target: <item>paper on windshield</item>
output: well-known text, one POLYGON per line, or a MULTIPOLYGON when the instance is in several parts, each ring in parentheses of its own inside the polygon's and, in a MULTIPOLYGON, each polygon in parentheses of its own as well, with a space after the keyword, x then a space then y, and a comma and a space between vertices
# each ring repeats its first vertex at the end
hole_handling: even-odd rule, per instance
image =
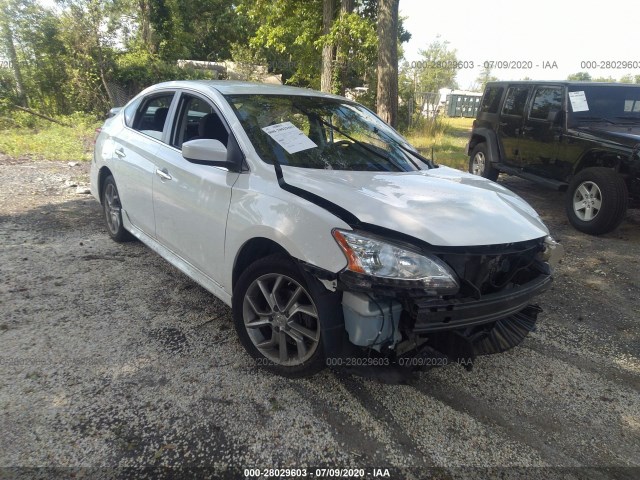
POLYGON ((571 103, 572 111, 575 112, 589 111, 589 107, 587 101, 584 91, 577 91, 573 92, 569 92, 569 98, 571 103))
POLYGON ((306 136, 303 132, 290 122, 282 122, 284 123, 277 124, 262 128, 263 131, 269 135, 289 153, 291 154, 312 148, 316 148, 317 146, 313 141, 306 136))

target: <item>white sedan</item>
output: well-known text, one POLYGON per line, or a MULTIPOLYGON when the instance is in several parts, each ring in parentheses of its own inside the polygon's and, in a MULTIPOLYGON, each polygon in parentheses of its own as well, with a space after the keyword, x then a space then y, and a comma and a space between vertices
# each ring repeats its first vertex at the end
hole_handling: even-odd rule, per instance
POLYGON ((98 136, 91 171, 91 192, 103 205, 108 234, 115 240, 139 239, 232 308, 235 326, 242 344, 258 363, 277 373, 289 376, 310 375, 327 365, 420 366, 434 357, 463 361, 468 367, 476 355, 502 352, 520 343, 535 324, 539 310, 530 300, 551 285, 551 262, 560 250, 535 211, 519 197, 496 183, 436 164, 419 154, 405 139, 365 107, 341 97, 299 88, 224 81, 186 81, 158 84, 143 91, 105 122, 98 136))

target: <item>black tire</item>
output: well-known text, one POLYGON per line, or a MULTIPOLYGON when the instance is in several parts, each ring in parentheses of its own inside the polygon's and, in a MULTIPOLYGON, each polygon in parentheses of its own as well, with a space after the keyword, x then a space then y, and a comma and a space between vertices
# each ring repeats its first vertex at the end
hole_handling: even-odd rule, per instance
POLYGON ((310 286, 296 263, 285 254, 276 254, 261 259, 250 265, 239 278, 233 292, 232 307, 235 328, 242 344, 249 354, 255 359, 257 364, 274 373, 291 378, 308 376, 316 373, 325 367, 325 357, 322 334, 323 319, 328 313, 324 305, 317 301, 316 289, 310 286), (294 298, 294 292, 298 292, 298 297, 294 298), (255 324, 252 328, 246 324, 255 324))
POLYGON ((499 171, 493 168, 489 154, 485 143, 480 143, 475 146, 470 155, 469 162, 469 172, 476 175, 481 176, 492 181, 496 181, 499 175, 499 171))
POLYGON ((123 223, 120 198, 116 184, 113 176, 108 176, 105 180, 103 185, 102 196, 101 196, 107 231, 112 239, 117 242, 122 242, 131 241, 134 237, 124 228, 123 223))
POLYGON ((587 234, 598 235, 607 233, 613 230, 620 224, 624 217, 628 206, 628 190, 622 177, 612 169, 601 167, 592 167, 583 170, 573 177, 567 190, 565 201, 565 210, 571 224, 578 230, 587 234))

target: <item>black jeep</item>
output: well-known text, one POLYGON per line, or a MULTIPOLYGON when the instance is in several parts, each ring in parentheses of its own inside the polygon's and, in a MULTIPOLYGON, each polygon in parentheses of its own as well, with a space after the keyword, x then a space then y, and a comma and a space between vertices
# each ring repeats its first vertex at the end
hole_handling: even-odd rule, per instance
POLYGON ((640 85, 576 82, 491 82, 487 84, 467 148, 470 172, 495 181, 501 172, 522 177, 562 191, 567 190, 565 206, 569 220, 576 229, 589 234, 602 234, 614 230, 622 220, 630 202, 637 204, 640 200, 640 85))

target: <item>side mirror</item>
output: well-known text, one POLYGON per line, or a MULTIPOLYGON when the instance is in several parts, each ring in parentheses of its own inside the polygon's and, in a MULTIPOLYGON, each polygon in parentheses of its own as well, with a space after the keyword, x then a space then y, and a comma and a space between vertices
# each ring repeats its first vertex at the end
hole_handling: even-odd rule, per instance
POLYGON ((227 149, 219 140, 209 139, 196 139, 182 143, 182 156, 188 161, 199 164, 223 167, 231 171, 237 171, 238 169, 234 162, 228 160, 227 149))

